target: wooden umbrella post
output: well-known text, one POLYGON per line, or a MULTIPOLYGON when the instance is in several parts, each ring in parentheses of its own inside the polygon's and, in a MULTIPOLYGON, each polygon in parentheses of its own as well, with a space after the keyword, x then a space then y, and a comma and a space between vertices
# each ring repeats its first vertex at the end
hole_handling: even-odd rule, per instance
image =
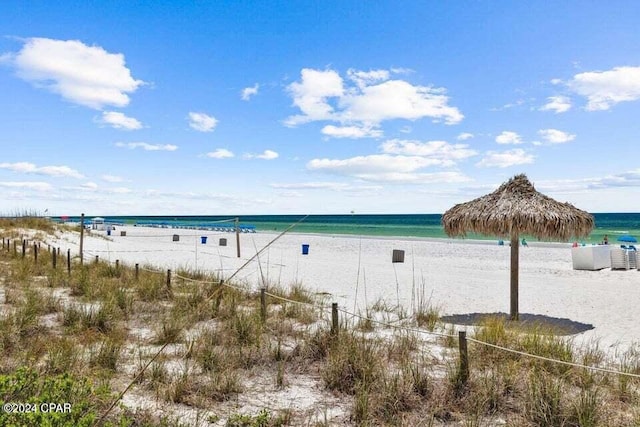
POLYGON ((517 232, 511 235, 511 244, 510 287, 510 319, 514 321, 519 320, 518 298, 519 284, 519 236, 517 232))

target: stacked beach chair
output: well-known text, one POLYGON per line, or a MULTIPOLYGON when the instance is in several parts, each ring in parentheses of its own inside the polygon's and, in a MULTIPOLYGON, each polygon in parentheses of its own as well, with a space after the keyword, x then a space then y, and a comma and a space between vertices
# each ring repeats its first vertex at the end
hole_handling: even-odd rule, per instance
MULTIPOLYGON (((624 249, 620 248, 612 248, 610 252, 611 262, 611 269, 617 269, 630 270, 630 256, 628 251, 624 249)), ((632 253, 634 268, 636 263, 636 256, 635 252, 632 253)))

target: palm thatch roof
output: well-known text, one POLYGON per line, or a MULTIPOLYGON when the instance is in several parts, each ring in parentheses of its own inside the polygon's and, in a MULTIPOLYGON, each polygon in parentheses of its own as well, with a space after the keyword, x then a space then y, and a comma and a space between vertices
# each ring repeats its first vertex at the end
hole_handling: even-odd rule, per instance
POLYGON ((442 220, 445 231, 449 236, 464 236, 468 232, 505 237, 523 234, 530 235, 540 239, 556 239, 567 241, 573 236, 578 238, 588 236, 594 225, 594 220, 592 215, 575 207, 568 203, 561 203, 536 191, 534 187, 523 173, 503 183, 496 191, 468 202, 456 205, 443 214, 442 220))

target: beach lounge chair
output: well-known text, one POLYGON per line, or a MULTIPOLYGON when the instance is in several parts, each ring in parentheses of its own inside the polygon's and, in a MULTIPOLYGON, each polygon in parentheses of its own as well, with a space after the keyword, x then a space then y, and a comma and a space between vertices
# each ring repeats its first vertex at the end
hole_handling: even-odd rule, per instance
POLYGON ((627 250, 627 254, 629 261, 629 268, 632 269, 636 269, 637 267, 637 262, 638 258, 637 256, 637 252, 633 250, 627 250))
MULTIPOLYGON (((617 269, 621 269, 626 270, 630 269, 629 256, 628 251, 624 249, 618 248, 612 248, 610 252, 611 262, 611 270, 617 269)), ((635 256, 634 259, 635 262, 635 256)))

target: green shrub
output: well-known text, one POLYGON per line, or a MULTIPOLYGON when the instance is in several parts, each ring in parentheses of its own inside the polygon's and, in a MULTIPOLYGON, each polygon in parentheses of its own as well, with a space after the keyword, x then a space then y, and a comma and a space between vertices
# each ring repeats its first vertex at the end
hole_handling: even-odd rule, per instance
POLYGON ((68 374, 52 376, 43 376, 33 369, 22 367, 9 375, 0 375, 0 403, 19 402, 34 404, 39 410, 27 413, 0 411, 0 425, 23 426, 59 426, 64 427, 91 426, 105 408, 109 397, 108 391, 103 388, 95 388, 85 379, 75 378, 68 374), (70 412, 45 412, 41 409, 40 405, 46 403, 70 404, 70 412))

